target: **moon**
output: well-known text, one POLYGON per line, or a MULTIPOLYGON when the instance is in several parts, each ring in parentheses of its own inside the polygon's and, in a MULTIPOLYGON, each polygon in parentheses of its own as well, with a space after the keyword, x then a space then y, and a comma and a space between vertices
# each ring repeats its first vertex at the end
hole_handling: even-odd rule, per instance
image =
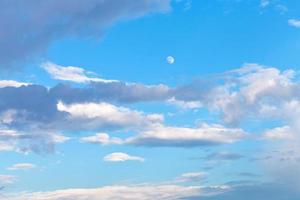
POLYGON ((166 59, 168 64, 173 64, 175 62, 175 58, 172 56, 168 56, 166 59))

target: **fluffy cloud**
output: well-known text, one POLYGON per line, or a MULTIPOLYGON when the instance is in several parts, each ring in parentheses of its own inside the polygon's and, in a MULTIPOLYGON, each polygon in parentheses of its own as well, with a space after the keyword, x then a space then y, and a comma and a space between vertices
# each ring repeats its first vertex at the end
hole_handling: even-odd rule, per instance
POLYGON ((237 160, 243 158, 243 155, 239 154, 240 153, 235 153, 223 151, 224 152, 217 152, 209 154, 203 159, 208 160, 237 160))
POLYGON ((109 80, 93 77, 89 77, 88 74, 92 72, 88 72, 81 68, 72 66, 66 66, 68 67, 60 66, 59 65, 49 62, 47 62, 42 64, 43 68, 55 79, 60 80, 70 81, 79 83, 98 82, 108 83, 115 82, 119 82, 115 80, 109 80))
POLYGON ((223 116, 223 122, 231 124, 237 124, 243 120, 252 118, 273 117, 277 110, 283 107, 284 104, 292 100, 299 99, 299 96, 297 91, 300 85, 295 79, 296 72, 292 70, 281 71, 276 68, 263 66, 255 64, 247 64, 239 69, 230 71, 212 78, 207 82, 205 87, 201 88, 198 82, 182 87, 176 88, 176 97, 178 100, 189 101, 200 101, 202 105, 212 111, 220 111, 223 116))
POLYGON ((28 163, 18 163, 16 164, 15 164, 7 168, 9 170, 15 171, 16 170, 28 170, 32 169, 36 167, 34 164, 28 163))
POLYGON ((16 0, 5 0, 0 2, 0 11, 1 15, 0 22, 0 27, 7 27, 0 33, 0 51, 2 52, 0 56, 0 68, 5 69, 9 64, 13 64, 17 61, 28 59, 44 51, 53 40, 61 39, 67 37, 102 37, 104 29, 118 21, 138 17, 153 12, 167 12, 170 8, 170 0, 143 0, 139 1, 131 0, 125 0, 121 2, 118 0, 88 0, 84 1, 78 0, 48 0, 37 3, 35 0, 20 1, 16 0))
POLYGON ((141 127, 148 126, 154 123, 159 123, 163 121, 163 116, 158 114, 151 114, 147 115, 143 113, 123 107, 118 107, 111 104, 105 103, 104 102, 100 103, 95 103, 73 104, 67 105, 61 102, 57 103, 57 109, 62 112, 65 112, 69 114, 68 120, 77 122, 77 126, 83 127, 86 129, 98 129, 102 127, 111 127, 131 128, 135 129, 141 127))
POLYGON ((116 153, 112 153, 107 155, 103 158, 104 161, 111 162, 116 162, 133 161, 138 161, 142 162, 146 160, 145 159, 141 157, 128 155, 128 154, 120 152, 114 152, 116 153))

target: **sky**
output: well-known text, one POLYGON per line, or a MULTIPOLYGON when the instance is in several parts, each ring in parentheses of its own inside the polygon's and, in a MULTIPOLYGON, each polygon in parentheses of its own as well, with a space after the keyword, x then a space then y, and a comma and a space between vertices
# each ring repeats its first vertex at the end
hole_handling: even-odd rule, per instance
POLYGON ((85 200, 151 200, 155 199, 168 200, 298 200, 300 195, 300 94, 299 70, 300 34, 300 2, 293 0, 101 0, 47 0, 39 1, 1 0, 0 8, 0 200, 85 200))

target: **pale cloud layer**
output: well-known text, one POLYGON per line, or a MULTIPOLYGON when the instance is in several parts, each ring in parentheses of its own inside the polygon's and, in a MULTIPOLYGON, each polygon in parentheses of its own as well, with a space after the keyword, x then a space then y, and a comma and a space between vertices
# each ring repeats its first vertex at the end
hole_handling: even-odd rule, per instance
POLYGON ((221 193, 228 190, 228 187, 224 186, 205 187, 195 186, 186 186, 174 185, 151 185, 129 186, 108 186, 99 188, 83 189, 70 189, 60 190, 49 192, 23 193, 12 195, 0 196, 0 199, 11 200, 33 200, 37 199, 42 200, 59 200, 63 199, 82 200, 87 200, 85 199, 94 200, 118 200, 122 199, 127 200, 151 200, 155 199, 166 200, 170 200, 193 199, 194 196, 198 198, 203 197, 207 197, 221 193))
MULTIPOLYGON (((0 184, 5 185, 14 183, 17 179, 16 177, 12 175, 0 174, 0 184)), ((1 195, 0 197, 1 199, 1 195)))

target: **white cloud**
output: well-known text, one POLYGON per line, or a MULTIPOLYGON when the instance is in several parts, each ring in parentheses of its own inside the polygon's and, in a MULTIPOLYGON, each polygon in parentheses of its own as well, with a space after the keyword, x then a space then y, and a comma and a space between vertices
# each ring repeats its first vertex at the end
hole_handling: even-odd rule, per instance
POLYGON ((155 185, 145 184, 140 185, 126 186, 115 185, 117 186, 108 186, 97 188, 92 188, 66 189, 47 192, 34 192, 32 193, 26 192, 11 194, 3 194, 0 198, 2 200, 38 200, 60 200, 64 199, 81 200, 99 200, 99 198, 102 200, 158 200, 172 200, 202 198, 220 194, 229 191, 230 186, 225 185, 205 187, 207 186, 184 186, 172 184, 155 185))
POLYGON ((300 28, 300 20, 294 19, 289 19, 288 22, 289 25, 297 28, 300 28))
POLYGON ((107 134, 102 133, 91 136, 81 138, 80 141, 90 143, 106 145, 111 144, 121 144, 139 146, 158 147, 162 146, 183 147, 190 148, 188 147, 202 146, 206 146, 233 143, 246 138, 246 133, 242 129, 236 128, 226 128, 220 125, 212 124, 213 125, 203 124, 196 128, 179 127, 171 126, 166 126, 158 123, 144 128, 137 135, 124 139, 112 137, 112 138, 107 134))
POLYGON ((162 200, 177 200, 202 195, 202 187, 192 186, 164 185, 157 185, 159 186, 151 185, 144 185, 142 186, 108 186, 99 188, 85 189, 70 189, 60 190, 49 192, 23 193, 10 196, 5 196, 5 200, 33 200, 35 199, 52 200, 70 199, 75 200, 83 200, 87 199, 92 200, 99 200, 99 196, 103 200, 121 200, 119 199, 128 200, 153 200, 157 199, 162 200))
POLYGON ((291 127, 287 126, 282 126, 284 127, 277 127, 273 129, 268 130, 265 132, 263 137, 266 139, 279 139, 283 140, 296 138, 295 137, 296 135, 294 133, 291 127))
POLYGON ((18 87, 30 85, 30 83, 19 82, 14 80, 0 80, 0 88, 9 87, 18 87))
POLYGON ((167 100, 167 104, 168 102, 169 104, 177 106, 181 108, 188 109, 195 109, 203 107, 202 103, 199 101, 186 101, 178 100, 174 97, 170 98, 172 99, 167 100))
POLYGON ((66 67, 55 64, 50 62, 45 62, 47 63, 43 63, 42 66, 52 77, 53 78, 57 80, 61 80, 70 81, 78 83, 98 82, 106 83, 119 82, 115 80, 108 80, 95 77, 90 77, 87 75, 92 74, 92 73, 85 70, 81 68, 72 66, 68 66, 66 67))
POLYGON ((141 157, 128 155, 128 154, 120 152, 116 152, 105 156, 103 159, 104 161, 111 162, 116 162, 133 161, 138 161, 142 162, 146 160, 145 159, 141 157))
POLYGON ((161 123, 164 119, 163 115, 155 114, 151 114, 147 115, 141 112, 123 107, 118 107, 114 105, 107 103, 102 102, 100 103, 93 103, 71 104, 67 105, 60 101, 57 105, 57 110, 69 113, 70 117, 69 116, 70 120, 77 120, 78 126, 80 124, 86 128, 90 127, 91 128, 103 127, 107 126, 114 127, 133 128, 137 128, 147 126, 153 123, 161 123))
POLYGON ((97 133, 96 135, 92 136, 82 137, 80 140, 81 142, 90 143, 106 145, 113 144, 121 144, 124 142, 119 138, 110 138, 110 137, 108 134, 104 133, 97 133))
POLYGON ((297 84, 294 80, 296 73, 295 71, 291 70, 280 71, 279 69, 271 67, 267 67, 256 64, 245 64, 242 68, 224 73, 223 78, 225 82, 224 84, 213 86, 202 99, 202 104, 212 110, 222 111, 223 117, 223 122, 231 124, 236 124, 246 118, 255 117, 253 118, 265 117, 269 114, 264 112, 270 109, 265 109, 282 106, 282 103, 288 100, 298 96, 296 93, 297 84), (261 115, 263 110, 265 116, 261 115))
POLYGON ((28 170, 32 169, 36 167, 34 164, 28 163, 18 163, 16 164, 15 164, 7 168, 9 170, 15 171, 16 170, 28 170))
POLYGON ((185 173, 183 174, 174 181, 178 182, 197 182, 202 181, 207 178, 207 173, 201 172, 188 172, 190 173, 185 173))
POLYGON ((246 137, 246 133, 242 129, 226 128, 220 125, 213 125, 203 124, 197 128, 190 128, 169 126, 165 126, 160 124, 157 124, 143 131, 136 136, 127 139, 125 143, 129 144, 141 146, 169 146, 188 147, 201 146, 221 144, 232 143, 240 140, 246 137))

